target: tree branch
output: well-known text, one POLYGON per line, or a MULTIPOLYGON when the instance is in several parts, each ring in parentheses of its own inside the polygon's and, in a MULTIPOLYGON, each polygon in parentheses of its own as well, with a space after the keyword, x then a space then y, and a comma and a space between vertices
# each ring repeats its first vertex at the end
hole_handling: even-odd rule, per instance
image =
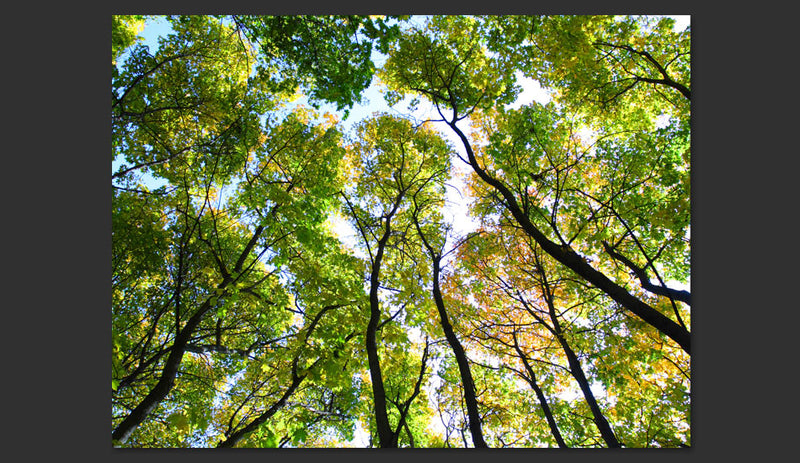
POLYGON ((624 256, 616 252, 607 242, 603 241, 602 243, 605 250, 611 257, 627 266, 637 277, 640 281, 644 289, 655 294, 668 297, 673 299, 678 300, 690 305, 690 292, 683 290, 677 290, 664 286, 652 284, 647 274, 646 270, 638 266, 624 256))

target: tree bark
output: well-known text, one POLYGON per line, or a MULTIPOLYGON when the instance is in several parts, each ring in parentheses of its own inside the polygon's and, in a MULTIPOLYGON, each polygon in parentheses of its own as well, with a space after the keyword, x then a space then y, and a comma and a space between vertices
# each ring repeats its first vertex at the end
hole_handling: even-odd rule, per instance
POLYGON ((590 387, 579 360, 566 341, 560 333, 556 336, 560 344, 567 357, 571 373, 576 380, 592 413, 594 421, 603 439, 610 448, 621 448, 621 445, 617 439, 610 425, 602 412, 590 387))
POLYGON ((391 447, 399 447, 399 437, 403 428, 408 432, 410 439, 412 449, 413 447, 413 436, 407 425, 407 419, 411 404, 420 392, 427 364, 429 348, 428 340, 426 338, 426 345, 423 352, 421 363, 420 372, 412 394, 403 404, 398 401, 392 401, 400 413, 400 417, 395 431, 393 437, 391 447))
POLYGON ((255 430, 281 409, 284 407, 287 401, 306 377, 305 375, 299 376, 293 372, 293 378, 291 384, 277 402, 251 422, 246 426, 233 433, 226 439, 218 444, 216 448, 232 448, 247 435, 255 430))
MULTIPOLYGON (((444 303, 439 282, 442 254, 436 252, 423 233, 415 209, 414 224, 425 248, 428 252, 432 263, 432 293, 446 339, 452 350, 456 359, 462 381, 470 431, 472 435, 473 445, 477 448, 489 448, 483 436, 474 382, 466 354, 450 322, 444 303)), ((414 203, 417 208, 416 197, 414 203)))
POLYGON ((637 75, 631 72, 628 73, 632 75, 635 80, 654 84, 665 85, 678 90, 687 100, 691 100, 691 92, 689 88, 684 85, 677 82, 672 79, 667 72, 666 68, 649 53, 641 50, 637 50, 628 45, 617 45, 605 42, 595 42, 594 45, 606 46, 619 49, 623 49, 631 53, 639 55, 643 57, 652 64, 661 75, 661 79, 648 78, 637 75))
POLYGON ((474 383, 467 357, 463 348, 457 337, 449 320, 445 307, 439 284, 440 260, 437 255, 433 259, 433 296, 440 318, 440 322, 448 342, 455 356, 462 381, 469 422, 470 431, 472 435, 473 443, 476 448, 489 448, 483 437, 474 383))
POLYGON ((604 240, 603 245, 605 250, 610 256, 626 265, 637 277, 640 281, 644 289, 652 293, 683 302, 690 306, 691 295, 690 292, 683 290, 677 290, 664 286, 660 286, 652 284, 644 268, 639 267, 626 257, 618 253, 609 245, 604 240))
POLYGON ((375 257, 372 266, 370 278, 370 291, 369 295, 370 305, 370 317, 367 328, 366 337, 366 346, 373 393, 376 424, 378 434, 379 446, 383 448, 392 447, 394 434, 391 428, 387 412, 387 400, 382 375, 377 345, 377 332, 380 321, 381 312, 378 295, 380 280, 380 269, 385 247, 391 232, 391 214, 386 220, 384 233, 378 243, 375 257))
MULTIPOLYGON (((116 428, 112 434, 112 439, 124 444, 133 432, 167 395, 173 387, 175 379, 189 340, 205 314, 213 307, 214 297, 208 297, 194 315, 190 319, 176 337, 158 382, 145 397, 116 428)), ((219 289, 224 289, 230 281, 225 280, 220 284, 219 289)))
POLYGON ((567 358, 571 374, 576 380, 592 413, 595 423, 602 437, 609 448, 621 448, 621 445, 599 406, 590 387, 588 380, 585 375, 583 369, 577 356, 565 338, 558 319, 558 315, 553 300, 553 295, 547 282, 543 277, 542 282, 542 286, 544 298, 548 307, 548 311, 552 326, 552 330, 563 350, 567 358))
MULTIPOLYGON (((250 433, 254 431, 281 409, 285 406, 289 398, 294 394, 296 390, 307 376, 307 372, 298 376, 298 363, 300 359, 301 351, 297 351, 292 361, 291 368, 292 381, 289 386, 279 399, 268 409, 252 421, 242 428, 232 433, 224 440, 217 445, 217 448, 229 448, 233 447, 246 436, 250 433)), ((309 325, 304 337, 304 346, 307 345, 308 339, 325 313, 330 310, 338 308, 343 306, 338 304, 324 307, 317 314, 309 325)), ((309 369, 314 368, 320 359, 313 363, 309 369)))

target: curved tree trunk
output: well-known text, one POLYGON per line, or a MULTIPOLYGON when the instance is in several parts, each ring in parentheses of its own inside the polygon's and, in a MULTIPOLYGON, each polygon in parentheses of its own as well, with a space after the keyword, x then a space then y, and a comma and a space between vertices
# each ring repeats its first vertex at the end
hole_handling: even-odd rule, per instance
MULTIPOLYGON (((209 297, 187 323, 176 337, 158 382, 148 394, 112 432, 112 439, 121 443, 125 443, 133 432, 167 395, 173 388, 175 379, 189 340, 205 314, 213 307, 213 297, 209 297)), ((223 290, 231 280, 225 280, 219 287, 223 290)))
POLYGON ((246 436, 250 433, 254 431, 282 408, 284 407, 289 397, 291 397, 297 388, 305 378, 305 375, 299 376, 293 373, 293 379, 291 384, 277 402, 273 404, 270 408, 260 415, 246 426, 233 433, 226 439, 218 444, 216 448, 232 448, 246 436))
POLYGON ((378 295, 380 269, 385 247, 391 232, 390 217, 386 219, 384 233, 378 243, 370 277, 370 291, 369 295, 370 305, 370 316, 366 333, 366 346, 373 393, 376 424, 379 442, 379 446, 383 448, 397 447, 388 417, 386 395, 383 381, 377 344, 377 334, 381 313, 378 295))
POLYGON ((472 435, 473 443, 476 448, 488 448, 482 433, 480 416, 475 391, 474 382, 466 354, 455 333, 449 321, 442 296, 439 283, 440 261, 440 256, 433 256, 433 294, 440 318, 440 322, 447 340, 455 355, 462 381, 469 422, 470 431, 472 435))
MULTIPOLYGON (((242 428, 232 433, 224 440, 217 445, 217 448, 230 448, 234 446, 250 433, 257 429, 277 412, 285 406, 288 400, 294 393, 307 376, 307 372, 298 376, 298 364, 300 357, 300 352, 298 351, 293 359, 291 368, 292 380, 289 386, 275 403, 269 408, 252 421, 242 428)), ((319 322, 321 318, 327 311, 341 307, 341 305, 331 305, 325 307, 319 311, 310 324, 308 329, 305 333, 304 340, 304 345, 306 345, 310 336, 319 322)), ((309 369, 313 368, 319 361, 318 359, 309 369)))

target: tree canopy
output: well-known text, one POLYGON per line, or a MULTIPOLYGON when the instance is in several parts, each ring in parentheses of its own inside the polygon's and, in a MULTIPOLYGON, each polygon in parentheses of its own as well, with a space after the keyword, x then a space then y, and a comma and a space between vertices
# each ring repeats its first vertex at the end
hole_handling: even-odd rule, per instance
POLYGON ((119 447, 393 447, 638 448, 691 446, 690 147, 690 29, 678 30, 672 18, 632 16, 116 16, 112 17, 112 320, 111 333, 112 445, 119 447), (550 95, 549 101, 519 101, 523 80, 535 79, 550 95), (356 113, 368 88, 378 87, 386 98, 381 110, 356 113), (142 39, 155 20, 166 21, 170 29, 151 47, 142 39), (466 198, 467 210, 455 208, 451 194, 466 198), (463 232, 457 221, 469 218, 478 226, 463 232), (430 105, 422 121, 413 108, 430 105))

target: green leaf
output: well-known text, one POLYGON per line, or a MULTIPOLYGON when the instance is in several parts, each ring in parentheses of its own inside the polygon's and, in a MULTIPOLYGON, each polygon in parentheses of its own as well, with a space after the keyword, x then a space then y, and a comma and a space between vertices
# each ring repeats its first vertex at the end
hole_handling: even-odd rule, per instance
POLYGON ((182 432, 188 432, 191 428, 191 424, 188 418, 184 413, 180 412, 176 412, 167 417, 167 421, 169 424, 182 432))
POLYGON ((304 441, 307 437, 307 432, 305 428, 296 428, 292 433, 292 442, 296 445, 304 441))

